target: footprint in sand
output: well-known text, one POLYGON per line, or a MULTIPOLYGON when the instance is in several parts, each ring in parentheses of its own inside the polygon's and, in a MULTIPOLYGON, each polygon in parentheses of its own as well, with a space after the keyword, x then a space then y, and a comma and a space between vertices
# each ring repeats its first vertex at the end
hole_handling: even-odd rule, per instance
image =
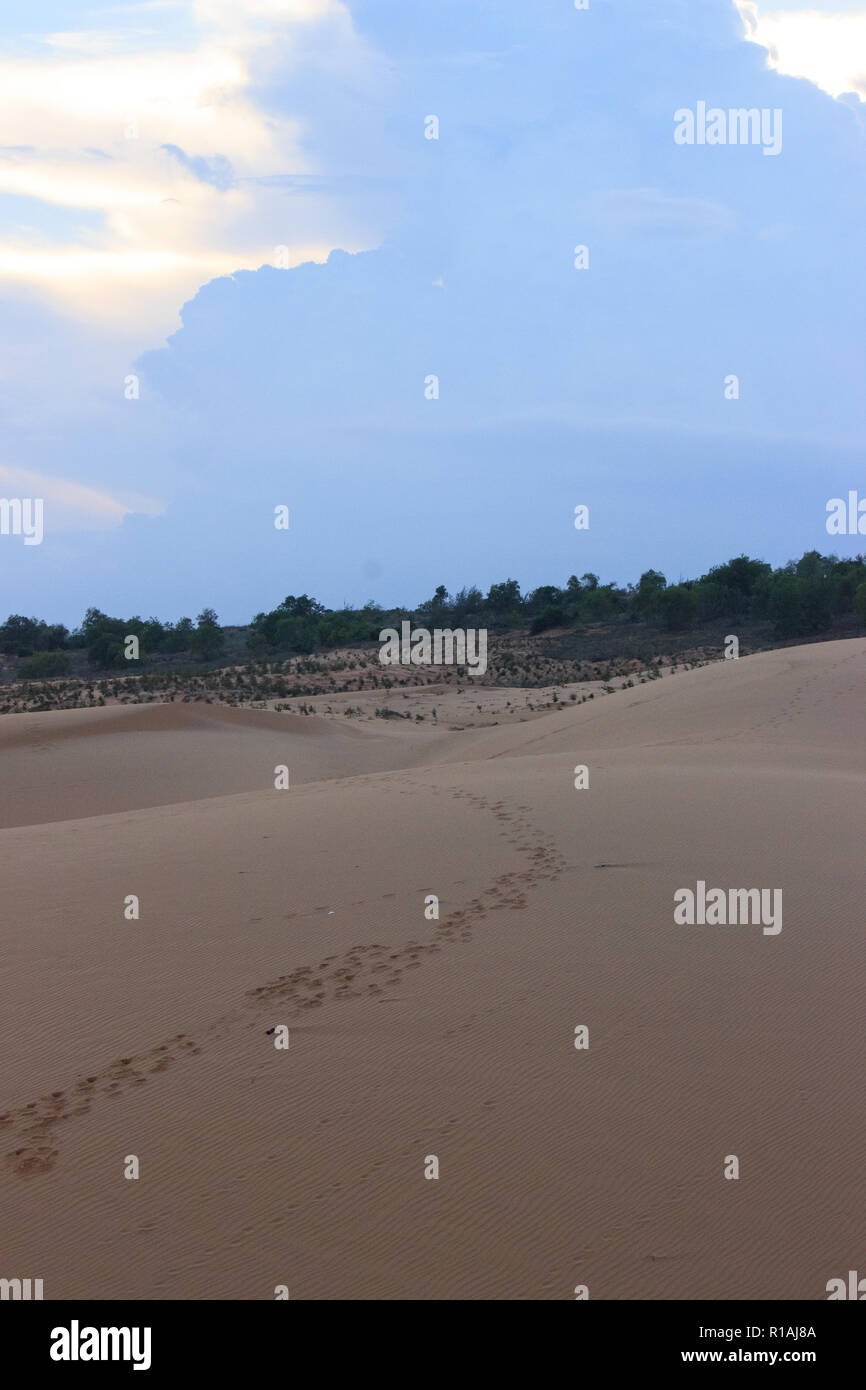
POLYGON ((26 1178, 44 1172, 50 1171, 55 1165, 58 1154, 57 1150, 47 1143, 36 1146, 24 1146, 12 1151, 6 1155, 7 1164, 17 1176, 26 1178))

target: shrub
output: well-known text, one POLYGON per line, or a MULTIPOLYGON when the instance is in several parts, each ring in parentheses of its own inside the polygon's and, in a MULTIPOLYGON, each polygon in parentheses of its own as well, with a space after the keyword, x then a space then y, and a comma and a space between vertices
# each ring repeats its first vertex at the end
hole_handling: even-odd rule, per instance
POLYGON ((562 608, 549 606, 545 608, 531 620, 530 633, 536 634, 555 626, 561 626, 565 620, 562 608))
POLYGON ((70 660, 68 654, 62 651, 41 652, 22 660, 18 667, 18 678, 22 680, 32 680, 65 675, 70 671, 70 660))

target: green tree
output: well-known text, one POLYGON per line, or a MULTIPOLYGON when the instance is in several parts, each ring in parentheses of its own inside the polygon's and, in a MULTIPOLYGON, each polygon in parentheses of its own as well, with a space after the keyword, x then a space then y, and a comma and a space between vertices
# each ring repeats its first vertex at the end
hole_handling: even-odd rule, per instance
POLYGON ((285 598, 280 606, 280 610, 291 616, 301 618, 309 618, 327 611, 324 606, 308 595, 304 594, 298 597, 289 595, 285 598))
POLYGON ((559 608, 563 597, 560 589, 554 585, 544 585, 534 590, 526 599, 526 605, 530 612, 537 613, 549 608, 559 608))
POLYGON ((667 585, 666 577, 659 571, 650 569, 641 575, 634 596, 634 609, 641 617, 647 617, 658 611, 659 597, 667 585))
POLYGON ((519 582, 510 578, 505 581, 494 584, 490 587, 485 602, 485 607, 492 612, 507 614, 519 611, 522 607, 522 602, 519 582))
POLYGON ((439 626, 445 623, 449 618, 450 611, 449 596, 445 585, 439 584, 436 589, 431 599, 425 601, 419 606, 418 615, 422 621, 426 622, 433 626, 439 626))
POLYGON ((698 610, 698 598, 694 590, 683 584, 668 587, 658 594, 659 611, 666 628, 671 631, 686 629, 696 621, 698 610))
POLYGON ((124 638, 136 629, 122 619, 113 619, 95 609, 89 609, 81 630, 86 642, 89 664, 97 668, 112 668, 121 666, 125 659, 124 638))
POLYGON ((475 586, 461 588, 454 596, 450 608, 450 621, 456 625, 466 625, 472 620, 479 619, 483 611, 484 602, 482 592, 475 586))
POLYGON ((64 625, 49 625, 43 620, 16 615, 11 615, 0 628, 0 652, 22 656, 27 656, 34 652, 59 649, 63 647, 69 634, 64 625))
POLYGON ((206 608, 198 615, 196 628, 192 634, 191 647, 200 660, 205 661, 213 660, 223 652, 225 644, 225 636, 219 624, 218 617, 213 608, 206 608))
POLYGON ((735 590, 746 596, 751 595, 758 581, 771 573, 771 567, 765 562, 748 558, 745 554, 741 555, 722 564, 711 568, 708 574, 702 577, 701 582, 708 580, 729 589, 735 590))
POLYGON ((188 617, 181 617, 175 625, 166 624, 163 640, 163 645, 165 650, 172 653, 191 650, 194 630, 192 619, 188 617))
POLYGON ((778 639, 809 635, 827 628, 831 625, 830 594, 820 577, 802 578, 787 568, 773 574, 768 588, 766 608, 774 628, 774 634, 778 639))

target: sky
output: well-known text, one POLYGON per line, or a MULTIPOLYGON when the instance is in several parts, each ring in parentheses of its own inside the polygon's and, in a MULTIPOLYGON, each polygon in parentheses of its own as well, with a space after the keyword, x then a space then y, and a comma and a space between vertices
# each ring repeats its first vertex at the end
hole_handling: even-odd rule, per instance
POLYGON ((770 4, 755 0, 532 0, 149 0, 134 4, 6 0, 0 29, 0 498, 44 499, 43 543, 0 533, 0 618, 13 611, 76 625, 91 604, 117 616, 194 616, 207 604, 233 624, 302 591, 328 604, 417 604, 435 590, 518 578, 525 590, 590 571, 623 584, 653 566, 675 583, 743 551, 778 565, 810 548, 851 556, 865 549, 862 536, 827 536, 826 501, 857 489, 865 497, 866 0, 770 4), (767 138, 751 143, 677 140, 683 114, 716 109, 765 112, 767 138), (288 530, 274 528, 275 507, 289 508, 288 530), (589 507, 588 529, 573 526, 578 505, 589 507))

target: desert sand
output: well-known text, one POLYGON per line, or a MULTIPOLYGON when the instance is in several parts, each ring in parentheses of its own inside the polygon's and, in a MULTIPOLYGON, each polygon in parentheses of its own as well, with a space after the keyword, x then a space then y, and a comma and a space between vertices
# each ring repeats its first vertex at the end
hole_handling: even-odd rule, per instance
POLYGON ((272 1299, 279 1284, 295 1299, 572 1299, 579 1284, 595 1299, 825 1299, 827 1280, 866 1268, 864 1073, 864 639, 813 644, 711 665, 526 719, 496 720, 510 691, 477 692, 477 727, 447 716, 455 692, 412 694, 438 706, 438 722, 374 721, 226 708, 164 705, 8 715, 0 723, 2 885, 2 1079, 0 1089, 0 1276, 43 1278, 45 1298, 272 1299), (783 889, 784 929, 771 937, 758 925, 676 925, 673 893, 700 880, 712 886, 783 889), (291 1046, 278 1050, 266 1029, 287 1024, 291 1046), (425 918, 425 895, 439 895, 439 921, 425 918), (290 788, 274 789, 276 765, 289 766, 290 788), (127 896, 138 895, 139 920, 124 917, 127 896), (589 787, 575 789, 575 766, 588 767, 589 787), (589 1028, 589 1048, 574 1047, 577 1027, 589 1028), (739 1179, 724 1178, 730 1155, 739 1158, 739 1179), (130 1155, 139 1159, 139 1179, 123 1176, 130 1155))

